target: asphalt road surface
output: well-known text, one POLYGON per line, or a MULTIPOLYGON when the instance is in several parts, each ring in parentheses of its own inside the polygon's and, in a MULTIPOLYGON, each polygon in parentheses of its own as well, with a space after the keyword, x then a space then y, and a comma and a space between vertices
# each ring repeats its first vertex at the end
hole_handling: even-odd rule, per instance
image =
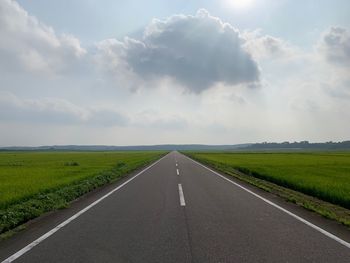
POLYGON ((20 262, 170 262, 331 262, 350 262, 349 230, 305 210, 296 207, 268 194, 239 182, 230 181, 184 156, 177 152, 172 152, 146 170, 95 194, 66 210, 54 213, 39 219, 21 233, 0 244, 0 260, 20 262))

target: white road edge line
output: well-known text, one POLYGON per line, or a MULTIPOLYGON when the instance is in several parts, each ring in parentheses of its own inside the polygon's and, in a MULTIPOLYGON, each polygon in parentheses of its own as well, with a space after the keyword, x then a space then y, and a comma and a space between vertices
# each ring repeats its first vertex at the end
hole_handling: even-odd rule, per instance
POLYGON ((185 204, 186 206, 183 192, 182 185, 180 184, 178 184, 179 192, 180 204, 181 206, 185 206, 185 204))
POLYGON ((229 179, 215 171, 200 163, 186 156, 187 158, 206 169, 219 176, 223 179, 231 183, 258 198, 272 206, 282 211, 291 216, 297 220, 307 225, 312 228, 328 237, 345 246, 350 249, 350 243, 319 227, 297 215, 282 207, 263 197, 259 195, 239 184, 229 179))
POLYGON ((176 169, 177 175, 179 175, 179 169, 176 169))
POLYGON ((81 210, 72 216, 49 231, 20 250, 3 261, 1 262, 3 263, 7 263, 12 262, 20 257, 40 243, 71 222, 90 209, 115 192, 127 184, 146 171, 155 165, 168 155, 166 155, 161 158, 150 165, 126 181, 109 192, 100 198, 81 210))

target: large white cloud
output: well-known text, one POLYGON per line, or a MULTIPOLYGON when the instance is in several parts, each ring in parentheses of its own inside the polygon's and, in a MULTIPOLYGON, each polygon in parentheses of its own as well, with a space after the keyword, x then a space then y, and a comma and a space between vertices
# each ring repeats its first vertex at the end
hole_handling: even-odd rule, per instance
POLYGON ((30 16, 17 2, 10 0, 0 0, 0 34, 1 38, 0 45, 0 69, 3 71, 14 71, 23 70, 33 72, 44 72, 49 73, 68 72, 72 67, 87 51, 82 48, 78 39, 70 35, 64 34, 58 36, 53 29, 37 20, 34 16, 30 16))
POLYGON ((259 82, 259 70, 257 64, 243 47, 244 41, 239 32, 228 23, 224 23, 218 18, 211 16, 207 11, 202 9, 195 16, 189 15, 174 15, 164 20, 154 19, 146 29, 141 40, 126 38, 122 41, 112 40, 102 41, 98 46, 98 55, 104 65, 115 74, 128 74, 143 81, 153 81, 157 79, 170 78, 191 91, 199 93, 219 82, 230 85, 259 82))

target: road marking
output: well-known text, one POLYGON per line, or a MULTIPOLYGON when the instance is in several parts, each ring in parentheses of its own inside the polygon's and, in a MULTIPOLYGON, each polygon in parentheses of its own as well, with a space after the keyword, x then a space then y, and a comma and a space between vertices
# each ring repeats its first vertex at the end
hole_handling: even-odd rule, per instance
POLYGON ((179 169, 176 169, 177 175, 179 175, 179 169))
POLYGON ((186 156, 187 158, 206 169, 217 175, 223 179, 231 183, 258 198, 272 206, 282 211, 291 216, 297 220, 307 225, 312 228, 328 237, 345 246, 350 249, 350 243, 342 239, 314 224, 297 215, 282 207, 263 197, 259 195, 239 184, 229 179, 215 171, 200 163, 186 156))
POLYGON ((20 250, 3 261, 1 262, 4 263, 12 262, 20 257, 42 242, 46 239, 65 226, 93 207, 112 194, 127 184, 146 171, 155 165, 167 156, 168 155, 166 155, 141 171, 137 174, 109 192, 83 209, 78 212, 43 235, 20 250))
POLYGON ((182 185, 180 184, 178 184, 179 192, 180 204, 181 206, 185 206, 185 204, 186 206, 183 192, 182 185))
POLYGON ((178 166, 178 164, 176 162, 176 166, 178 166))

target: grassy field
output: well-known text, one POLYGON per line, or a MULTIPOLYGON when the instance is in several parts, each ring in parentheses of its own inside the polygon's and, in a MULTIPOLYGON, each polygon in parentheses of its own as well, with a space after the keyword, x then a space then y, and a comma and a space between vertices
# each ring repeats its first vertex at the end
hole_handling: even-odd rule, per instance
POLYGON ((254 177, 270 181, 277 184, 318 198, 344 207, 350 209, 350 153, 334 153, 330 152, 324 153, 192 153, 187 154, 200 161, 211 165, 224 172, 229 171, 234 169, 254 177))
POLYGON ((86 193, 100 186, 117 179, 130 172, 159 158, 165 152, 0 152, 0 233, 4 232, 19 225, 20 224, 45 212, 67 206, 69 202, 86 193))

